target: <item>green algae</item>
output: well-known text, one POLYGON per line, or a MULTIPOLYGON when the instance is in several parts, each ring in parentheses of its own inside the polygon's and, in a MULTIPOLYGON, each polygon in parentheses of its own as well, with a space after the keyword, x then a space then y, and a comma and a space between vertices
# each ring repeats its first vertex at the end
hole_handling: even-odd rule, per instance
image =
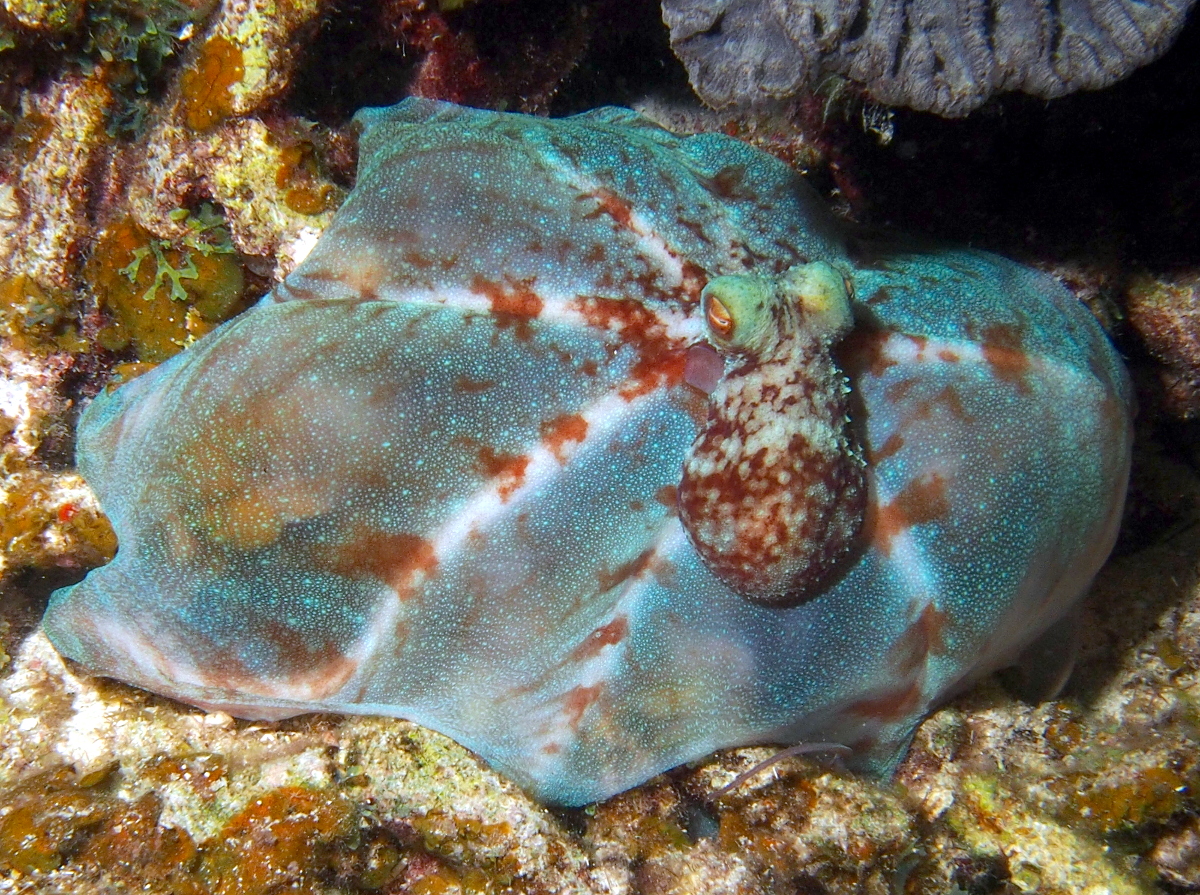
POLYGON ((208 13, 206 8, 191 8, 169 0, 142 2, 138 0, 104 0, 89 6, 83 55, 89 64, 103 66, 106 81, 113 87, 117 100, 109 116, 108 136, 136 135, 142 132, 151 109, 151 94, 156 92, 169 61, 177 56, 183 45, 182 36, 208 13))
POLYGON ((183 43, 181 35, 206 17, 214 3, 208 2, 191 6, 171 0, 102 0, 89 5, 87 12, 86 35, 83 51, 86 58, 114 65, 113 79, 129 85, 136 93, 145 94, 149 91, 170 58, 177 55, 183 43))
POLYGON ((187 229, 177 240, 155 237, 130 218, 119 221, 102 234, 84 272, 100 306, 112 319, 98 334, 98 342, 106 349, 119 351, 132 346, 139 361, 158 364, 239 311, 245 288, 244 272, 222 219, 209 205, 193 213, 181 210, 171 217, 187 229))

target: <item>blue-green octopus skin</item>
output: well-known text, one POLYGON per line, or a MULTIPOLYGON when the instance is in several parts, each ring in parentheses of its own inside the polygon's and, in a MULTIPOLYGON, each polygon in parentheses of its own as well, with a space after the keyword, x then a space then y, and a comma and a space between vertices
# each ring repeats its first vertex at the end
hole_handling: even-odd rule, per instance
POLYGON ((834 741, 853 747, 857 766, 884 772, 902 753, 917 722, 950 692, 1002 665, 1070 610, 1108 555, 1120 518, 1130 456, 1131 387, 1119 359, 1089 312, 1051 278, 985 252, 864 242, 845 232, 793 170, 724 135, 675 136, 624 110, 604 109, 557 121, 411 101, 363 112, 359 182, 309 257, 263 302, 148 374, 92 402, 79 424, 78 462, 116 526, 117 559, 53 596, 43 624, 58 650, 92 670, 200 706, 266 719, 320 710, 402 716, 449 734, 546 802, 581 805, 718 749, 747 743, 834 741), (833 451, 821 493, 783 481, 784 497, 748 484, 797 432, 833 451), (786 508, 783 542, 760 554, 761 579, 739 578, 741 542, 722 533, 746 509, 769 521, 786 508), (821 545, 790 545, 808 498, 838 515, 829 561, 812 573, 821 545), (738 304, 746 290, 796 305, 738 304), (788 372, 789 356, 807 358, 812 374, 788 372))

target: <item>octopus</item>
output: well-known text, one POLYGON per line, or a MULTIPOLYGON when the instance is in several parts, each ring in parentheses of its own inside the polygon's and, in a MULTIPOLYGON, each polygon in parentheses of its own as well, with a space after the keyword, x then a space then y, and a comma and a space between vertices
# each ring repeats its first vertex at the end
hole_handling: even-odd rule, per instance
POLYGON ((1056 631, 1105 561, 1117 534, 1130 462, 1132 389, 1119 358, 1088 310, 1051 277, 991 254, 888 237, 867 239, 836 220, 800 176, 779 160, 722 134, 673 135, 627 110, 606 108, 554 121, 415 99, 359 113, 361 162, 355 188, 309 256, 261 302, 150 372, 95 399, 80 419, 77 460, 119 535, 117 558, 53 595, 42 625, 59 651, 91 671, 204 708, 262 720, 318 711, 399 716, 448 734, 544 802, 571 806, 599 800, 724 747, 765 743, 836 742, 850 748, 852 766, 883 775, 903 756, 917 723, 940 703, 1056 631))

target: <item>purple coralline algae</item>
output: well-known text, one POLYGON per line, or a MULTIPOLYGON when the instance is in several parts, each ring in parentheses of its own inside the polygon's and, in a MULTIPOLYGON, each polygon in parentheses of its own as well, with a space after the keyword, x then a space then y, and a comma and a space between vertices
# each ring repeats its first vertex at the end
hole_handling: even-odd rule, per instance
POLYGON ((43 626, 60 651, 92 670, 199 706, 262 719, 325 711, 404 716, 452 736, 547 802, 579 805, 629 788, 660 771, 731 745, 822 740, 848 744, 861 768, 891 768, 923 716, 950 693, 1009 661, 1068 612, 1110 551, 1121 514, 1130 454, 1131 389, 1120 361, 1089 312, 1050 278, 988 253, 861 238, 838 225, 796 173, 777 160, 723 135, 674 136, 625 110, 607 108, 556 122, 414 100, 363 112, 359 182, 307 259, 258 305, 139 379, 94 400, 80 422, 78 465, 115 525, 118 558, 52 598, 43 626))

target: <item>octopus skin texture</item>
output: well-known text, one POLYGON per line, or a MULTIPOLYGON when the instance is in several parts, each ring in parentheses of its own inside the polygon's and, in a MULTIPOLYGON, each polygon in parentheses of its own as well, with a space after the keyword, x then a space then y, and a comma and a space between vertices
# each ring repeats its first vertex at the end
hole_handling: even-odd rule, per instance
POLYGON ((571 806, 601 799, 717 749, 751 743, 833 741, 852 747, 855 767, 885 773, 902 754, 918 721, 950 693, 1010 661, 1073 607, 1111 550, 1121 514, 1130 458, 1132 392, 1120 360, 1089 312, 1051 278, 986 252, 863 240, 842 228, 798 175, 780 161, 724 135, 675 136, 620 108, 549 120, 410 99, 392 108, 363 110, 358 184, 310 255, 262 302, 140 378, 95 399, 80 419, 77 463, 112 520, 120 542, 116 560, 52 596, 43 625, 58 650, 92 671, 205 708, 270 720, 317 710, 407 717, 455 738, 543 801, 571 806))

